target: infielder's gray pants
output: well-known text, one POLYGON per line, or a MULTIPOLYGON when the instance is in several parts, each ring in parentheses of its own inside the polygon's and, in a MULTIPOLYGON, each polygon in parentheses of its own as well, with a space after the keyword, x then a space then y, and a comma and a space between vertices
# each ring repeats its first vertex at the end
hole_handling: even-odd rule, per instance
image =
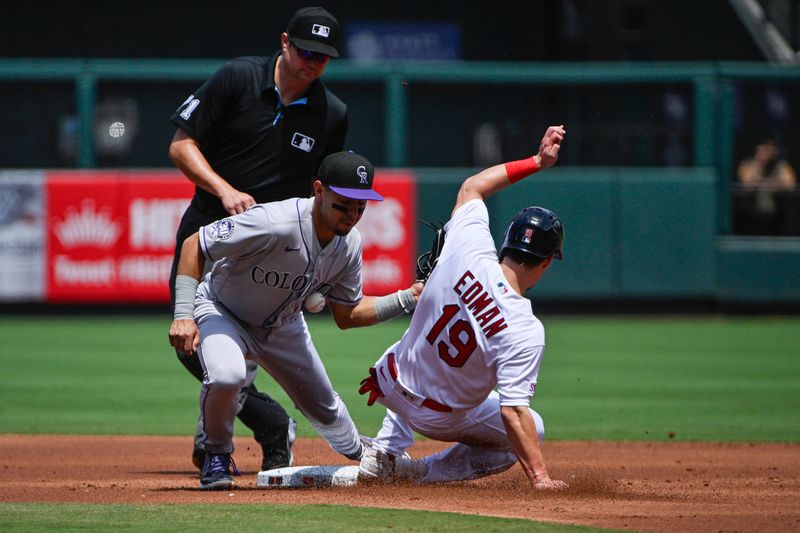
POLYGON ((200 396, 200 403, 206 434, 205 449, 212 453, 229 453, 233 451, 233 439, 234 422, 238 406, 237 397, 247 377, 245 360, 253 360, 266 370, 286 392, 295 405, 336 451, 345 455, 356 454, 360 447, 359 435, 346 407, 334 390, 312 341, 302 314, 296 315, 281 326, 268 330, 253 330, 242 325, 211 300, 197 300, 195 316, 202 340, 198 352, 204 371, 204 378, 200 396))
MULTIPOLYGON (((248 397, 248 388, 254 382, 257 375, 258 365, 254 361, 246 360, 246 378, 243 387, 237 395, 237 406, 236 410, 237 416, 242 409, 248 397)), ((201 411, 199 415, 194 436, 194 448, 204 449, 204 443, 206 439, 205 430, 205 425, 201 411)))

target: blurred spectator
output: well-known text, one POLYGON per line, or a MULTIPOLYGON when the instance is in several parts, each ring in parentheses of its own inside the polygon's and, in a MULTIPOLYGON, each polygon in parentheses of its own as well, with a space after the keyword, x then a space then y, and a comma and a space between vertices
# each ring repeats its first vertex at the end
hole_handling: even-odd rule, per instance
POLYGON ((794 233, 790 219, 795 219, 794 213, 798 208, 794 205, 798 196, 795 191, 796 175, 791 165, 783 157, 775 137, 765 136, 757 143, 752 157, 742 160, 739 164, 737 171, 738 185, 735 190, 736 233, 754 235, 781 235, 794 233))
POLYGON ((756 145, 753 157, 742 161, 738 169, 738 177, 741 184, 748 189, 764 189, 773 191, 780 190, 791 190, 795 188, 796 176, 794 170, 782 157, 776 141, 771 137, 766 137, 756 145))

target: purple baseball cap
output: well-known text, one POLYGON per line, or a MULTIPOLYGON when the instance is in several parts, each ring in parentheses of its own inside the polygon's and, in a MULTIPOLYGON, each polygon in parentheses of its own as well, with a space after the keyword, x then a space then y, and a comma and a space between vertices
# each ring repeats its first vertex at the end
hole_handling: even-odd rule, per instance
POLYGON ((370 161, 362 156, 351 151, 344 151, 331 154, 324 158, 317 174, 322 183, 341 196, 352 199, 382 201, 383 197, 372 189, 374 177, 374 168, 370 161))

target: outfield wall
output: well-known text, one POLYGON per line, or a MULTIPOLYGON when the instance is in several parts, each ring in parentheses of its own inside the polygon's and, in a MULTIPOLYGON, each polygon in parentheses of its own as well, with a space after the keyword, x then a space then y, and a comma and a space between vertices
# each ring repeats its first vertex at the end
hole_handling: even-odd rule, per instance
MULTIPOLYGON (((176 230, 195 188, 178 170, 167 170, 58 170, 0 171, 0 303, 97 304, 161 304, 169 302, 168 282, 175 246, 176 230)), ((413 282, 416 253, 416 182, 411 172, 399 170, 381 170, 378 175, 384 200, 366 211, 360 225, 363 252, 362 267, 365 294, 386 294, 408 286, 413 282)), ((285 272, 267 269, 259 282, 288 289, 285 272)))
MULTIPOLYGON (((556 265, 536 289, 537 296, 557 300, 700 300, 725 303, 800 303, 800 238, 718 237, 716 230, 718 192, 713 167, 675 168, 558 167, 524 181, 489 199, 493 233, 498 244, 509 220, 522 206, 541 205, 557 212, 565 224, 565 261, 556 265)), ((193 187, 176 171, 53 171, 0 171, 0 303, 15 302, 90 303, 162 303, 168 301, 166 287, 175 230, 193 187)), ((418 168, 405 170, 379 170, 376 186, 388 199, 368 209, 360 227, 364 240, 365 293, 381 294, 407 286, 413 278, 414 254, 429 249, 431 232, 414 220, 447 221, 460 182, 475 169, 418 168)))
MULTIPOLYGON (((651 168, 580 168, 558 167, 520 183, 490 199, 493 231, 498 244, 507 224, 517 210, 528 205, 538 205, 552 209, 562 218, 565 226, 565 261, 552 269, 536 289, 538 296, 566 300, 597 299, 706 299, 723 303, 800 302, 800 238, 784 238, 718 236, 715 227, 718 194, 714 169, 710 167, 675 169, 651 168)), ((420 217, 429 220, 446 220, 459 183, 475 169, 416 169, 420 217)), ((424 231, 420 230, 419 251, 430 245, 424 231)))

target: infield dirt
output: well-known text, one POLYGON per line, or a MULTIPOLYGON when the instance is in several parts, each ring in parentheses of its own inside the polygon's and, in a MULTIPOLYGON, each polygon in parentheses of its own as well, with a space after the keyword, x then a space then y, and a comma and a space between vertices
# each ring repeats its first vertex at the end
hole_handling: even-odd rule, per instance
MULTIPOLYGON (((730 444, 675 442, 544 442, 544 450, 552 477, 566 480, 571 488, 561 493, 542 493, 532 490, 518 464, 504 473, 479 480, 433 486, 403 485, 316 489, 270 490, 256 488, 256 476, 260 463, 260 451, 251 440, 238 439, 235 460, 243 473, 233 491, 205 492, 198 490, 198 477, 190 462, 191 438, 182 437, 70 436, 0 435, 0 502, 162 503, 259 503, 336 504, 455 512, 646 531, 800 531, 800 444, 730 444)), ((302 438, 295 445, 296 464, 347 464, 323 440, 302 438)), ((443 444, 423 440, 410 451, 414 458, 444 448, 443 444)))

